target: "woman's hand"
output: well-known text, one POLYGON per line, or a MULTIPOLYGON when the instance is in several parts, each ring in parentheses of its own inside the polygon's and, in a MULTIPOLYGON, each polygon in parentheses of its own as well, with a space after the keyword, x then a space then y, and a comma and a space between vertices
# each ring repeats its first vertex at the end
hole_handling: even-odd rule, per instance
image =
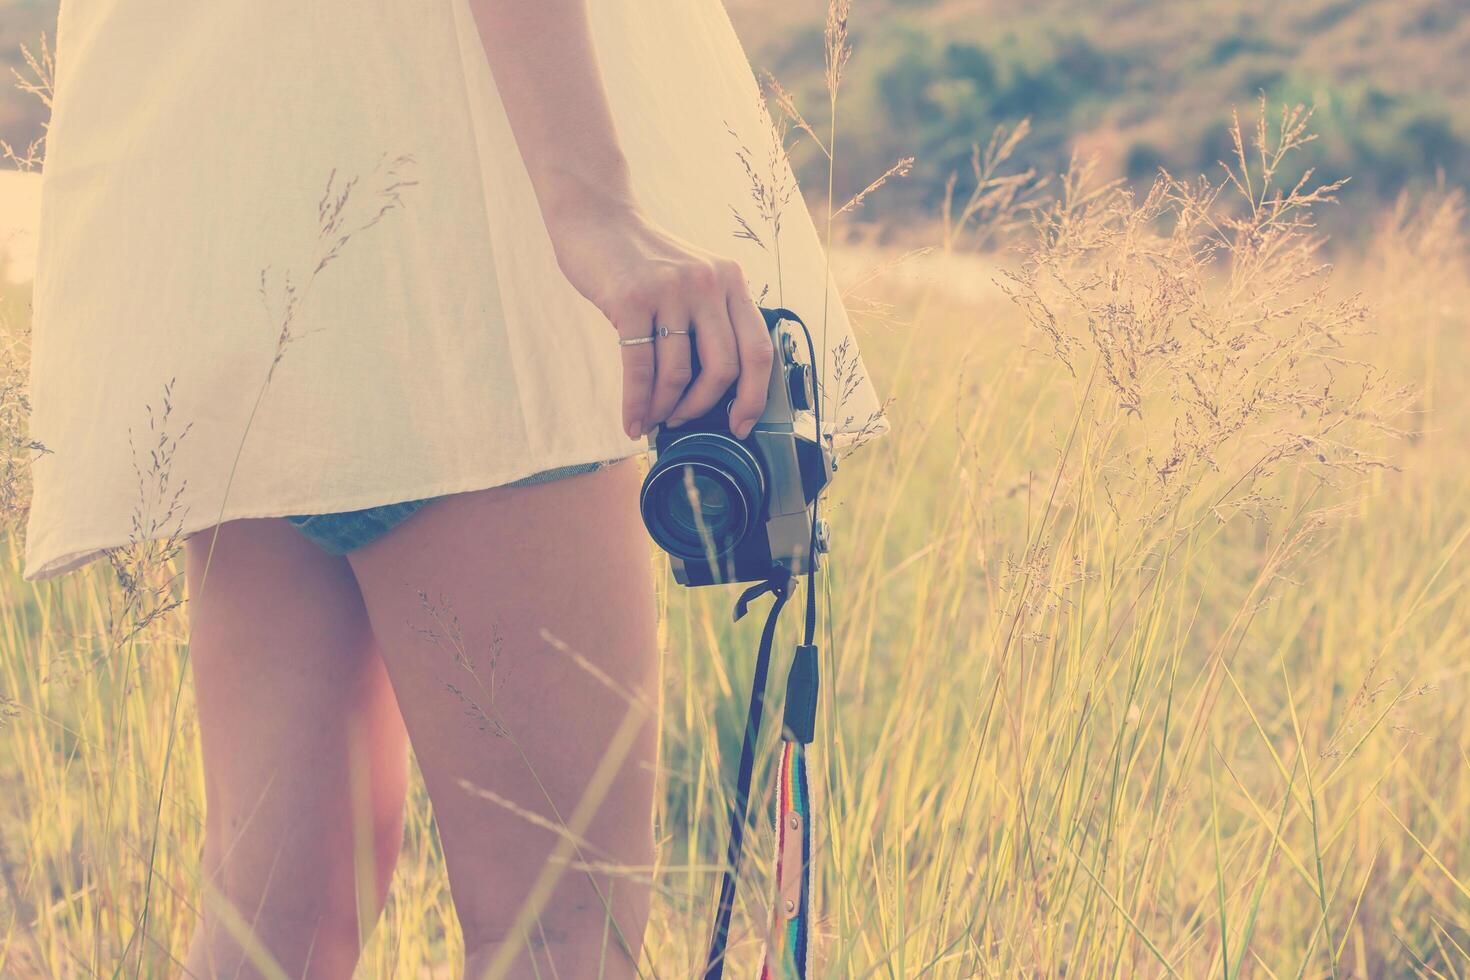
POLYGON ((590 206, 568 209, 547 222, 560 266, 570 283, 609 319, 619 338, 648 337, 660 326, 692 333, 659 337, 652 343, 620 347, 624 374, 622 414, 623 429, 635 440, 661 421, 674 427, 709 410, 734 383, 735 395, 730 412, 731 433, 744 439, 764 410, 773 357, 770 335, 737 264, 682 241, 648 221, 634 206, 620 205, 606 207, 590 206), (699 371, 691 373, 690 341, 698 353, 699 371))
POLYGON ((732 433, 743 439, 763 411, 773 354, 770 338, 737 265, 680 240, 652 224, 638 210, 596 59, 585 0, 469 0, 486 55, 562 269, 571 283, 609 318, 621 339, 648 337, 658 326, 694 332, 621 348, 624 370, 623 427, 635 439, 661 421, 674 426, 709 410, 734 382, 737 393, 729 416, 732 433), (701 362, 698 377, 691 378, 690 339, 701 362))

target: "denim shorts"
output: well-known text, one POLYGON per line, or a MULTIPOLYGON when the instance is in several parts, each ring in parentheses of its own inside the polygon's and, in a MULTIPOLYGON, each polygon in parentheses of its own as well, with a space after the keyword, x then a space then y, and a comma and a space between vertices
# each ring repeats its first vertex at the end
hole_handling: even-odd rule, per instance
MULTIPOLYGON (((330 554, 343 555, 384 535, 425 504, 439 496, 382 505, 359 510, 324 514, 292 515, 285 517, 311 541, 330 554)), ((540 472, 504 486, 519 486, 537 484, 599 469, 614 461, 602 461, 559 467, 540 472)))

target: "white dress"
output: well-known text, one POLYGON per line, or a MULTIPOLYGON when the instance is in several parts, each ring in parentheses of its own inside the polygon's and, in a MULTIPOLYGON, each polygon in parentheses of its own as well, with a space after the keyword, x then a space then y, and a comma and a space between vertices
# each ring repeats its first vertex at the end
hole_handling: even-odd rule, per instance
MULTIPOLYGON (((621 363, 610 324, 562 278, 466 0, 61 0, 53 117, 43 178, 32 343, 32 436, 47 449, 35 460, 24 578, 49 579, 133 541, 191 532, 228 519, 348 510, 499 485, 545 469, 645 452, 621 430, 621 363)), ((719 0, 597 0, 589 4, 598 58, 637 194, 653 219, 685 239, 739 261, 764 305, 792 307, 829 346, 824 413, 841 442, 886 428, 801 195, 791 192, 776 223, 755 198, 754 182, 787 194, 793 179, 774 142, 753 74, 719 0)))

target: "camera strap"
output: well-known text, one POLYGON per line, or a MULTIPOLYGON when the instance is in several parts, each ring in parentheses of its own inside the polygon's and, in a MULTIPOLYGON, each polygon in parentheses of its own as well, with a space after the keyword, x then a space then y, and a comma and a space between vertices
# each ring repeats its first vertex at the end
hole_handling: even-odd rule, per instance
MULTIPOLYGON (((812 500, 803 640, 796 648, 788 676, 775 794, 776 877, 777 892, 762 963, 761 980, 806 980, 809 970, 809 932, 811 912, 812 825, 814 821, 805 750, 814 737, 819 681, 817 647, 815 641, 818 500, 812 500)), ((796 583, 796 575, 777 561, 766 581, 744 590, 734 607, 735 622, 744 616, 751 601, 768 591, 775 597, 763 629, 755 667, 734 797, 731 802, 727 854, 703 980, 721 980, 742 852, 756 742, 760 731, 776 622, 796 583)), ((782 307, 767 313, 800 325, 814 369, 817 363, 811 331, 796 313, 782 307)), ((814 432, 822 439, 820 390, 814 402, 814 432)))
MULTIPOLYGON (((817 652, 809 627, 806 643, 798 644, 789 673, 784 708, 781 751, 775 787, 775 811, 777 895, 761 973, 762 980, 803 980, 807 977, 808 941, 811 901, 811 832, 812 812, 804 747, 813 740, 819 678, 817 652)), ((769 591, 775 597, 763 627, 755 667, 734 797, 731 802, 727 854, 703 980, 721 979, 743 847, 756 744, 761 728, 774 634, 780 613, 790 597, 797 578, 778 564, 769 579, 745 590, 735 605, 734 620, 743 618, 752 600, 769 591)), ((808 626, 814 626, 815 599, 808 595, 808 626)))

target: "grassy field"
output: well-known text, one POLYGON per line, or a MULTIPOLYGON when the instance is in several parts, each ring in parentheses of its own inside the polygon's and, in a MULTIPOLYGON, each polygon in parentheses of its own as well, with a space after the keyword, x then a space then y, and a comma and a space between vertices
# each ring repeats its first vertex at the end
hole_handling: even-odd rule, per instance
MULTIPOLYGON (((817 977, 1470 977, 1470 658, 1470 408, 1460 392, 1470 364, 1470 259, 1463 197, 1447 190, 1385 208, 1354 202, 1364 244, 1327 262, 1310 222, 1333 195, 1296 181, 1307 145, 1297 117, 1270 107, 1259 131, 1248 117, 1232 168, 1207 184, 1161 180, 1132 193, 1082 164, 1043 188, 1007 181, 1001 158, 968 209, 961 189, 940 247, 922 255, 847 245, 833 253, 877 388, 891 399, 892 432, 845 459, 833 491, 834 563, 820 584, 828 622, 813 782, 817 806, 817 977), (1008 249, 971 254, 996 231, 1008 249), (1017 193, 1037 206, 1017 228, 1017 193)), ((0 558, 0 977, 169 975, 201 904, 202 781, 185 670, 188 608, 177 563, 123 552, 55 582, 22 583, 18 526, 24 506, 25 289, 0 297, 0 508, 7 527, 0 558)), ((694 976, 723 849, 724 779, 737 755, 759 616, 731 626, 727 591, 679 589, 664 575, 665 653, 655 914, 646 939, 648 976, 694 976)), ((444 976, 459 941, 426 799, 416 782, 398 875, 359 974, 364 977, 444 976)), ((732 977, 755 974, 771 898, 772 832, 756 821, 734 931, 732 977)), ((767 732, 757 770, 770 773, 775 737, 767 732)))
MULTIPOLYGON (((893 398, 894 433, 857 452, 842 469, 833 507, 837 555, 823 595, 831 617, 816 764, 820 976, 1465 976, 1470 967, 1470 773, 1466 670, 1470 416, 1458 381, 1470 366, 1463 310, 1470 299, 1462 206, 1453 194, 1379 216, 1372 250, 1334 271, 1320 267, 1299 216, 1315 206, 1307 193, 1274 206, 1256 171, 1234 201, 1175 186, 1141 199, 1075 182, 1012 253, 996 259, 931 253, 869 268, 872 253, 837 253, 879 389, 893 398)), ((122 589, 106 562, 55 583, 21 583, 17 535, 5 538, 0 616, 0 976, 163 974, 193 925, 202 794, 187 687, 178 729, 167 725, 186 638, 185 606, 154 616, 178 589, 172 566, 156 570, 158 589, 122 589)), ((704 936, 725 798, 719 783, 736 752, 756 624, 728 625, 728 594, 668 588, 658 907, 648 937, 651 974, 689 977, 704 936)), ((458 941, 425 798, 416 788, 399 874, 361 976, 430 976, 458 941)), ((759 820, 736 924, 733 976, 752 973, 764 926, 772 835, 759 820)), ((23 333, 24 295, 6 297, 12 341, 23 333)))

